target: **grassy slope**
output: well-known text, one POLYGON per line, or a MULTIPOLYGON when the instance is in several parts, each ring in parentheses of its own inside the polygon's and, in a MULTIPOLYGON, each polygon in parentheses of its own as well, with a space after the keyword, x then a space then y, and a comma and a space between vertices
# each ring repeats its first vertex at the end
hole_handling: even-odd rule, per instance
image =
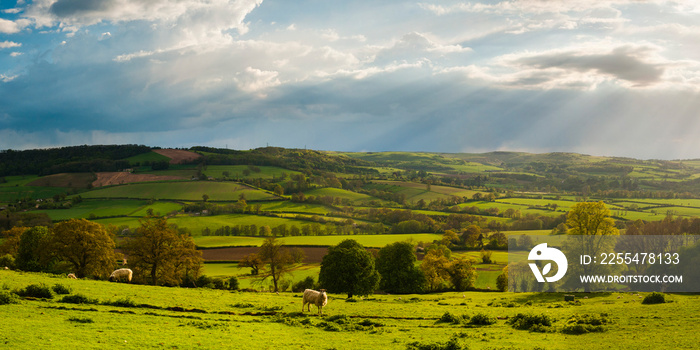
POLYGON ((209 348, 272 349, 290 348, 309 349, 341 348, 346 349, 406 349, 406 344, 414 341, 429 342, 443 342, 455 334, 462 334, 460 341, 473 349, 531 349, 537 346, 548 350, 571 349, 694 349, 700 340, 697 330, 697 316, 700 312, 700 295, 672 295, 673 304, 642 305, 638 296, 627 294, 591 294, 577 306, 564 303, 561 294, 480 293, 466 292, 425 295, 381 295, 354 303, 344 302, 345 295, 332 294, 323 314, 358 316, 353 322, 361 322, 363 315, 382 325, 365 330, 325 332, 321 322, 333 322, 310 314, 297 318, 286 315, 300 311, 301 299, 293 293, 232 293, 224 291, 143 286, 84 280, 71 280, 30 273, 21 274, 10 271, 0 271, 0 280, 8 289, 19 288, 32 283, 63 284, 70 286, 74 292, 104 301, 127 297, 137 304, 147 304, 164 308, 178 306, 187 309, 198 308, 208 313, 177 312, 160 309, 128 308, 98 305, 77 305, 60 303, 56 300, 23 300, 18 304, 0 305, 0 325, 3 344, 13 349, 63 348, 209 348), (470 328, 435 321, 447 311, 457 315, 483 313, 492 317, 512 317, 519 313, 545 314, 556 319, 554 325, 560 327, 567 318, 575 314, 609 314, 615 321, 606 332, 575 336, 558 333, 540 333, 514 330, 501 319, 495 325, 470 328), (271 307, 277 308, 281 316, 245 316, 244 312, 258 312, 271 307), (491 302, 511 304, 515 307, 487 306, 491 302), (70 318, 87 319, 93 323, 73 323, 70 318), (275 322, 286 317, 289 323, 275 322), (306 325, 297 323, 307 318, 306 325))
MULTIPOLYGON (((388 234, 382 235, 318 236, 299 236, 278 238, 286 245, 296 245, 327 246, 336 245, 346 239, 354 239, 364 246, 381 248, 388 244, 400 241, 411 240, 415 242, 423 241, 428 243, 443 237, 439 234, 426 234, 388 234)), ((261 237, 214 236, 213 236, 201 236, 195 238, 195 242, 198 246, 203 247, 242 246, 251 245, 260 246, 265 239, 261 237)))
POLYGON ((146 184, 140 183, 109 187, 88 192, 81 195, 84 198, 103 198, 166 199, 197 201, 201 201, 204 194, 208 195, 210 200, 214 201, 223 200, 233 201, 238 200, 240 194, 244 193, 247 200, 265 200, 274 199, 275 196, 268 193, 253 189, 247 186, 241 184, 229 182, 195 181, 179 182, 151 183, 146 184))

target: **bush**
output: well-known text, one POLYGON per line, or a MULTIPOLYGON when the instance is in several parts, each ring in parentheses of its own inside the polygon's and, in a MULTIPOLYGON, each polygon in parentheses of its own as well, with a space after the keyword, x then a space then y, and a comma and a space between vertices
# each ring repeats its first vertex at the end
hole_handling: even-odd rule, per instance
POLYGON ((604 325, 612 322, 612 320, 604 313, 598 316, 589 314, 581 315, 576 314, 570 317, 566 322, 561 331, 562 333, 575 335, 596 332, 604 332, 608 329, 604 325))
POLYGON ((29 297, 49 299, 54 298, 50 288, 44 284, 32 284, 20 290, 16 290, 14 293, 22 297, 29 297))
POLYGON ((645 297, 642 302, 642 304, 657 304, 664 303, 666 302, 664 293, 653 292, 645 297))
POLYGON ((14 269, 15 263, 15 258, 10 254, 6 254, 2 256, 0 256, 0 268, 9 267, 7 268, 14 269))
POLYGON ((205 275, 201 275, 196 281, 196 286, 200 288, 214 288, 213 279, 210 277, 205 275))
POLYGON ((238 290, 239 288, 239 282, 237 278, 238 277, 233 276, 229 278, 228 283, 228 289, 231 290, 238 290))
POLYGON ((228 289, 228 285, 226 284, 226 280, 222 279, 224 278, 216 277, 218 278, 214 278, 211 280, 214 289, 218 289, 223 290, 228 289))
POLYGON ((437 322, 440 323, 448 323, 457 324, 462 323, 465 319, 465 317, 463 316, 456 315, 449 312, 445 312, 440 318, 437 322))
POLYGON ((55 284, 52 288, 53 292, 57 294, 58 295, 64 295, 72 293, 70 287, 60 284, 55 284))
POLYGON ((520 313, 506 322, 514 328, 521 330, 528 330, 538 332, 546 332, 551 331, 553 320, 550 316, 542 314, 538 315, 528 314, 524 314, 520 313))
POLYGON ((305 278, 305 279, 293 284, 292 287, 292 291, 295 292, 302 292, 306 289, 313 289, 315 282, 313 278, 314 277, 309 276, 305 278))
POLYGON ((288 290, 292 283, 292 281, 290 280, 283 279, 278 282, 278 291, 280 292, 284 292, 288 290))
POLYGON ((93 319, 87 318, 72 317, 67 320, 71 322, 84 323, 94 323, 93 319))
POLYGON ((498 321, 495 317, 489 316, 483 313, 479 313, 473 316, 472 316, 469 322, 469 324, 476 325, 490 325, 494 324, 498 321))
POLYGON ((433 343, 422 343, 416 342, 408 343, 406 347, 407 350, 467 350, 468 346, 460 343, 457 338, 453 336, 448 342, 444 343, 437 342, 433 343))
POLYGON ((97 304, 99 300, 93 299, 91 299, 81 294, 74 294, 76 295, 71 295, 65 296, 59 301, 65 303, 78 304, 97 304))
POLYGON ((128 297, 124 297, 122 298, 117 300, 113 302, 111 301, 105 302, 102 304, 107 305, 121 307, 137 307, 136 303, 128 297))
POLYGON ((3 290, 1 291, 0 292, 0 305, 4 305, 16 303, 18 302, 17 297, 13 294, 3 290))

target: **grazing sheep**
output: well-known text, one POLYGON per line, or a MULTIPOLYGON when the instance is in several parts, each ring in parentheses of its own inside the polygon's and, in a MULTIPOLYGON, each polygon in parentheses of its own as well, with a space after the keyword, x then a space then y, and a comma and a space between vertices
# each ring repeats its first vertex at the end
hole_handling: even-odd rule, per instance
POLYGON ((4 268, 5 270, 9 270, 9 269, 6 265, 4 268))
POLYGON ((73 273, 71 273, 66 276, 70 279, 77 279, 76 275, 73 273))
POLYGON ((112 281, 119 281, 125 279, 128 281, 126 282, 131 282, 133 273, 131 269, 123 268, 121 269, 116 270, 110 275, 109 280, 112 281))
POLYGON ((308 304, 307 310, 310 311, 311 303, 317 306, 319 311, 318 312, 319 315, 322 315, 322 307, 326 305, 328 300, 325 288, 318 291, 312 290, 307 288, 304 292, 303 297, 302 314, 304 311, 304 307, 308 304))

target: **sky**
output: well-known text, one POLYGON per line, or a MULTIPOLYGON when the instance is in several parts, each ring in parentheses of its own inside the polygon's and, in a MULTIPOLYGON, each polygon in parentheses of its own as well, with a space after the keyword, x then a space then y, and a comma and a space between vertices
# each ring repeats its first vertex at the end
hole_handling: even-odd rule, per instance
POLYGON ((0 149, 27 149, 89 144, 140 144, 163 147, 207 146, 236 149, 270 146, 340 151, 488 152, 492 151, 567 152, 646 159, 700 159, 700 2, 695 0, 541 0, 475 1, 193 0, 0 0, 0 149))

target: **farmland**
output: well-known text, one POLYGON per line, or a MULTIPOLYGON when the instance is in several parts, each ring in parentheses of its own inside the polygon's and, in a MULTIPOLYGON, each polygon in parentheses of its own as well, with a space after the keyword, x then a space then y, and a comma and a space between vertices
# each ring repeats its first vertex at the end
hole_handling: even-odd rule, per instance
MULTIPOLYGON (((331 317, 343 317, 341 324, 327 318, 299 315, 300 296, 287 290, 278 294, 114 284, 86 279, 70 280, 51 275, 0 270, 0 293, 33 283, 65 284, 100 303, 76 306, 53 300, 20 299, 18 304, 0 305, 0 327, 15 335, 3 338, 14 348, 59 347, 229 347, 232 338, 240 348, 375 348, 406 349, 409 342, 444 343, 452 337, 474 349, 561 349, 604 348, 614 340, 624 339, 624 348, 662 346, 661 332, 681 332, 692 336, 672 338, 673 348, 693 348, 697 341, 692 323, 697 322, 700 301, 696 295, 670 295, 671 303, 651 306, 640 304, 640 296, 627 293, 577 294, 577 303, 564 302, 561 294, 496 293, 496 279, 508 262, 507 250, 491 250, 492 263, 482 263, 481 250, 498 233, 529 236, 534 245, 560 228, 572 206, 585 201, 604 201, 621 232, 633 223, 700 218, 700 188, 694 188, 700 173, 700 162, 686 161, 680 169, 676 164, 568 154, 534 154, 501 152, 482 154, 382 153, 344 153, 275 149, 240 151, 194 148, 203 158, 191 157, 182 164, 161 165, 170 158, 152 151, 120 160, 132 165, 135 176, 172 176, 172 180, 117 184, 101 187, 92 185, 101 172, 7 175, 0 180, 0 219, 24 215, 43 215, 55 223, 80 217, 110 226, 119 247, 148 215, 167 215, 167 223, 189 233, 204 256, 203 275, 219 278, 237 277, 240 287, 268 291, 272 284, 250 274, 250 268, 239 267, 237 261, 256 251, 270 233, 285 246, 303 250, 307 257, 282 278, 291 284, 308 277, 318 280, 321 260, 329 247, 351 238, 374 252, 391 243, 407 241, 424 249, 436 244, 451 244, 451 259, 470 258, 477 273, 473 288, 484 292, 451 292, 393 296, 378 292, 370 297, 346 302, 345 295, 333 294, 326 313, 331 317), (573 315, 601 315, 611 315, 605 332, 570 336, 559 331, 573 315), (542 345, 543 333, 514 330, 506 321, 523 312, 548 315, 557 321, 542 345), (470 316, 481 314, 498 318, 495 324, 484 326, 438 322, 445 312, 470 316), (467 231, 476 228, 482 236, 481 245, 466 247, 467 231), (125 296, 133 301, 134 307, 109 306, 109 302, 125 296), (84 337, 90 341, 39 333, 48 329, 84 337), (458 238, 451 243, 443 238, 446 231, 456 232, 458 238), (140 332, 128 338, 121 329, 140 332), (34 331, 21 333, 17 324, 34 331), (285 334, 284 340, 273 337, 271 333, 285 334), (6 321, 19 316, 25 322, 6 321), (665 312, 680 316, 672 319, 665 312)), ((416 250, 416 266, 422 266, 425 254, 416 250)))
POLYGON ((452 337, 470 349, 600 349, 613 347, 621 349, 659 348, 694 349, 699 341, 696 330, 700 308, 700 297, 696 295, 670 295, 671 303, 652 305, 640 304, 644 294, 602 293, 588 296, 577 295, 577 303, 564 302, 561 293, 542 294, 444 293, 433 295, 378 295, 354 302, 345 302, 345 296, 332 294, 321 318, 311 313, 300 314, 301 299, 299 293, 240 293, 217 290, 155 287, 84 280, 73 280, 41 274, 0 271, 0 279, 4 289, 22 288, 33 283, 43 283, 50 286, 60 283, 70 288, 72 295, 80 294, 92 299, 95 303, 79 305, 61 302, 61 295, 50 299, 20 299, 17 304, 0 305, 0 322, 3 343, 14 349, 53 348, 213 348, 278 349, 283 348, 406 349, 408 343, 444 343, 452 337), (560 331, 568 319, 576 315, 602 315, 611 318, 601 332, 578 335, 565 334, 560 331), (514 329, 506 322, 520 313, 546 315, 554 320, 551 334, 514 329), (439 321, 448 312, 453 315, 475 316, 480 313, 497 321, 492 325, 474 326, 439 321), (113 306, 108 304, 120 299, 130 306, 113 306))

